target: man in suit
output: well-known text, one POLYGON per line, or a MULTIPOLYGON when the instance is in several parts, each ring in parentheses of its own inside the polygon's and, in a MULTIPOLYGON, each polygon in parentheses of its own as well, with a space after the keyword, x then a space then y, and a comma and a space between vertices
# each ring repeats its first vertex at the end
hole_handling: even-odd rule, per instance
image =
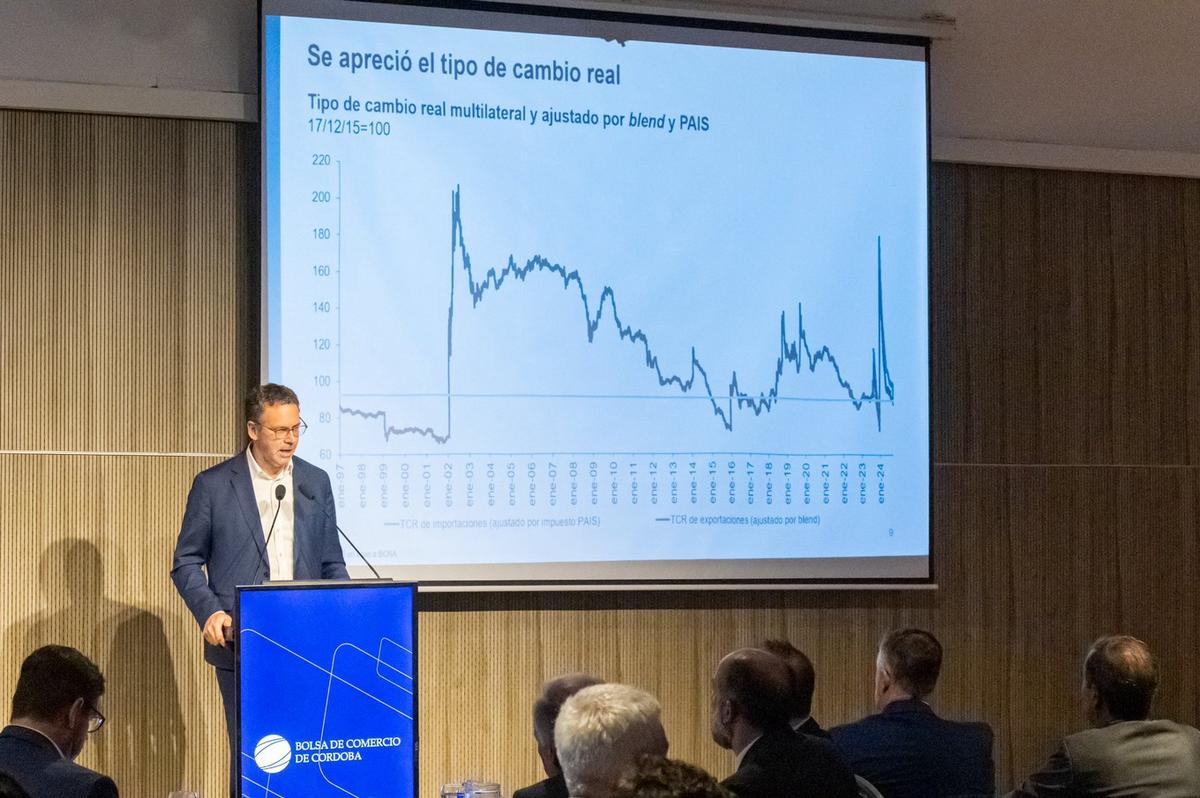
POLYGON ((335 505, 327 473, 294 456, 304 426, 296 394, 284 386, 266 383, 251 390, 245 401, 245 419, 249 444, 243 452, 197 475, 192 484, 174 554, 171 576, 177 589, 202 630, 205 660, 214 667, 224 706, 231 757, 230 795, 241 795, 237 785, 236 710, 234 659, 230 644, 233 621, 231 614, 237 586, 259 584, 265 580, 348 579, 336 528, 335 505))
POLYGON ((854 772, 869 781, 886 798, 939 798, 953 796, 990 796, 994 795, 993 736, 990 727, 982 723, 956 723, 939 718, 926 701, 937 683, 943 656, 941 644, 928 631, 904 628, 887 634, 881 642, 876 660, 874 698, 877 714, 831 730, 831 738, 854 772))
POLYGON ((642 755, 665 757, 668 749, 668 741, 661 722, 661 706, 653 696, 637 688, 624 684, 603 683, 581 689, 564 702, 555 723, 554 741, 569 795, 573 798, 610 798, 619 781, 633 771, 642 755))
POLYGON ((1158 681, 1157 666, 1145 643, 1130 636, 1108 636, 1095 641, 1085 659, 1083 689, 1090 729, 1066 737, 1042 769, 1009 796, 1019 798, 1110 796, 1177 798, 1200 796, 1200 730, 1164 720, 1147 720, 1158 681))
POLYGON ((0 733, 0 771, 8 774, 32 798, 117 798, 118 792, 113 779, 74 763, 90 733, 98 731, 105 721, 98 707, 104 690, 104 679, 97 666, 77 650, 65 646, 49 645, 35 650, 23 662, 12 702, 12 720, 0 733))
POLYGON ((792 731, 789 722, 792 693, 790 671, 780 658, 764 650, 748 648, 732 652, 719 663, 713 680, 712 737, 717 744, 736 753, 736 772, 721 784, 740 798, 857 798, 856 780, 828 741, 792 731))
POLYGON ((791 717, 788 723, 794 731, 812 736, 829 739, 829 735, 814 718, 811 713, 812 700, 815 689, 815 670, 811 661, 805 654, 785 639, 770 639, 763 642, 761 648, 781 658, 787 666, 791 676, 791 717))
POLYGON ((562 706, 567 699, 583 688, 602 683, 599 679, 586 674, 577 673, 561 676, 546 683, 533 706, 533 732, 539 754, 547 779, 514 792, 512 798, 568 798, 568 793, 554 741, 554 726, 562 706))

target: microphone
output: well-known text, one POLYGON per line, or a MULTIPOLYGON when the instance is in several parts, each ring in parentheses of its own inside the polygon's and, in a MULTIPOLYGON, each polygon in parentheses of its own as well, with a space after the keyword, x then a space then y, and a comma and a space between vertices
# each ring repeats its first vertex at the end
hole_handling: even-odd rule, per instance
POLYGON ((265 562, 269 568, 269 544, 286 492, 286 487, 282 484, 278 484, 275 489, 275 497, 277 501, 277 506, 268 533, 266 537, 263 551, 256 569, 254 584, 258 584, 259 572, 265 562))
MULTIPOLYGON (((351 546, 354 551, 372 572, 376 579, 383 579, 374 567, 365 557, 345 532, 337 525, 335 520, 335 528, 341 535, 351 546)), ((322 504, 316 501, 314 496, 303 485, 296 488, 305 498, 312 502, 330 519, 330 514, 325 509, 322 504)))

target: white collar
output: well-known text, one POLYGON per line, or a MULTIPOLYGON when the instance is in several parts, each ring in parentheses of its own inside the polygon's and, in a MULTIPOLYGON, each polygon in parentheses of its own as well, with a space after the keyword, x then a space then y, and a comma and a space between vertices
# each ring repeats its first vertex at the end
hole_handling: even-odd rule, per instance
POLYGON ((59 746, 54 740, 42 731, 36 728, 14 721, 10 721, 10 725, 18 727, 36 733, 40 735, 50 742, 58 754, 62 759, 68 759, 59 746))

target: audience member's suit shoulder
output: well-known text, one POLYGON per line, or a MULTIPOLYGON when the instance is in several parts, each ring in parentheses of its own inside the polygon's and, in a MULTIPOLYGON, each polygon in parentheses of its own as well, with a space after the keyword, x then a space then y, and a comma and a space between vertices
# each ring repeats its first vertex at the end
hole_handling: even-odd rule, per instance
POLYGON ((765 734, 747 751, 738 770, 721 784, 741 798, 856 798, 857 790, 853 776, 829 741, 792 732, 788 729, 765 734))
POLYGON ((926 703, 914 700, 893 702, 883 711, 856 722, 831 729, 831 735, 834 743, 854 772, 868 780, 888 798, 928 798, 945 795, 990 795, 994 794, 993 733, 988 724, 955 722, 939 718, 926 703))
POLYGON ((527 787, 514 791, 512 798, 568 798, 568 793, 563 775, 559 774, 527 787))
MULTIPOLYGON (((109 777, 66 760, 62 760, 51 765, 46 772, 46 784, 55 786, 53 790, 48 793, 68 798, 68 796, 79 796, 83 798, 117 798, 118 792, 115 783, 109 777)), ((31 798, 38 798, 37 794, 31 793, 31 798)))
POLYGON ((1166 720, 1117 722, 1103 727, 1084 730, 1064 738, 1063 747, 1076 778, 1107 784, 1154 783, 1159 790, 1177 790, 1200 795, 1200 731, 1192 727, 1166 720))
POLYGON ((118 792, 114 782, 109 777, 62 758, 39 734, 21 727, 8 726, 0 735, 0 769, 9 774, 33 798, 116 798, 118 792))

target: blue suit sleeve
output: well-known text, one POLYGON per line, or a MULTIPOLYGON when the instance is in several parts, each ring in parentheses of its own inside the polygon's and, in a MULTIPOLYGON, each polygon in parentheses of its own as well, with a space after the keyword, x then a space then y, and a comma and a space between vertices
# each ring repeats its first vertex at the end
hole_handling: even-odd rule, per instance
POLYGON ((322 484, 324 489, 319 499, 325 511, 322 515, 323 522, 321 575, 322 579, 349 579, 349 575, 344 561, 344 557, 336 525, 336 507, 330 483, 326 473, 322 484))
POLYGON ((212 522, 212 502, 204 476, 199 474, 193 482, 189 495, 173 558, 171 577, 178 591, 201 628, 213 613, 225 609, 211 588, 205 571, 211 552, 213 535, 212 522))

